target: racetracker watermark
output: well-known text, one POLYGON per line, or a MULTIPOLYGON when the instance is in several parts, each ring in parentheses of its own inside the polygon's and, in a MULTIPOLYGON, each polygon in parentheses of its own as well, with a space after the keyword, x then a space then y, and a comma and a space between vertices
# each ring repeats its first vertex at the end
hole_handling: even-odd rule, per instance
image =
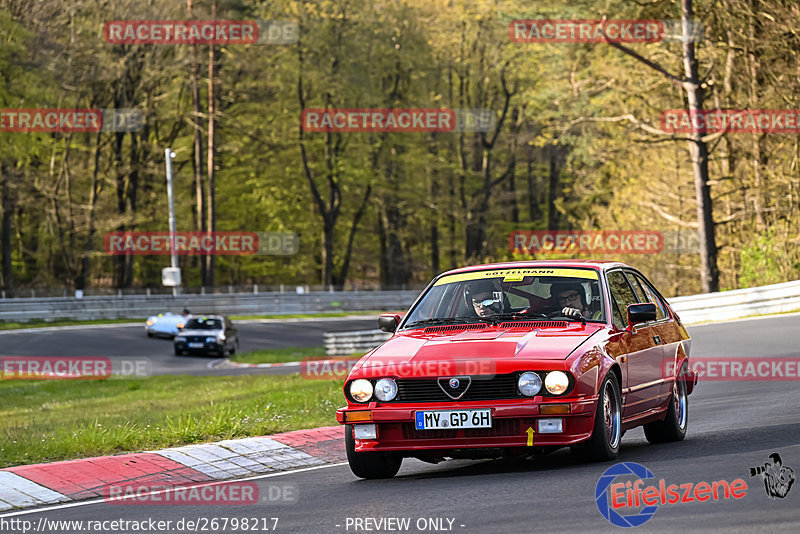
POLYGON ((103 29, 104 39, 109 44, 291 44, 297 42, 299 35, 298 24, 293 21, 212 20, 116 20, 106 22, 103 29))
POLYGON ((213 482, 211 483, 196 483, 174 486, 151 484, 131 483, 119 485, 109 485, 101 489, 104 500, 109 504, 122 505, 244 505, 267 504, 294 504, 298 502, 299 496, 298 486, 294 484, 271 484, 261 487, 255 482, 213 482))
MULTIPOLYGON (((689 361, 692 370, 697 373, 698 381, 800 381, 800 357, 692 357, 689 361)), ((667 359, 662 362, 662 377, 670 377, 675 375, 675 363, 673 359, 667 359)), ((682 371, 690 372, 685 366, 682 371)))
POLYGON ((494 128, 496 124, 494 112, 486 109, 411 108, 307 108, 301 112, 301 126, 304 132, 486 132, 494 128))
POLYGON ((303 378, 313 380, 341 380, 345 379, 360 357, 353 357, 351 358, 343 358, 321 359, 308 358, 300 361, 300 373, 303 378))
POLYGON ((110 108, 30 108, 26 109, 18 108, 10 109, 0 109, 0 132, 70 132, 74 133, 87 132, 135 132, 140 130, 143 124, 142 114, 140 110, 125 108, 118 109, 110 108))
POLYGON ((655 475, 644 466, 636 463, 627 462, 617 464, 607 469, 599 479, 595 491, 596 504, 601 514, 611 523, 620 527, 633 527, 642 525, 651 519, 660 505, 684 503, 704 502, 712 499, 716 501, 731 499, 739 500, 746 496, 748 485, 741 477, 731 481, 721 480, 709 483, 704 481, 679 484, 669 484, 662 478, 655 483, 645 487, 645 480, 651 479, 655 482, 655 475), (616 481, 620 477, 625 481, 616 481))
POLYGON ((1 356, 0 361, 0 380, 105 380, 112 376, 116 376, 127 379, 136 378, 148 378, 152 373, 151 361, 147 358, 121 358, 112 360, 106 357, 49 357, 27 356, 1 356))
POLYGON ((613 254, 628 253, 645 254, 660 253, 663 249, 663 235, 659 232, 630 230, 632 231, 555 231, 551 230, 533 231, 518 231, 510 232, 509 239, 509 247, 512 252, 535 254, 539 253, 592 254, 613 254))
MULTIPOLYGON (((490 359, 478 360, 427 361, 422 362, 410 361, 394 361, 381 359, 376 361, 369 360, 365 361, 361 368, 366 378, 372 377, 379 378, 385 377, 406 378, 470 376, 475 381, 488 379, 494 376, 497 370, 496 363, 490 359)), ((315 359, 310 358, 301 361, 301 376, 307 379, 316 380, 344 380, 357 363, 360 357, 353 358, 315 359)))
POLYGON ((509 25, 508 30, 510 41, 520 43, 602 43, 606 42, 625 43, 637 43, 658 42, 664 39, 665 33, 665 26, 662 20, 596 20, 574 19, 529 19, 527 20, 513 20, 509 25))
POLYGON ((509 234, 509 250, 516 254, 642 254, 669 253, 696 253, 699 249, 699 236, 697 231, 668 231, 630 230, 582 231, 547 230, 536 231, 530 230, 516 230, 509 234))
POLYGON ((671 133, 716 133, 720 132, 739 133, 789 133, 796 134, 800 133, 800 109, 749 110, 739 109, 716 109, 695 111, 685 110, 666 110, 661 113, 660 122, 661 130, 671 133))
POLYGON ((299 251, 299 238, 297 234, 285 232, 253 232, 228 231, 224 232, 176 232, 172 235, 168 232, 110 232, 104 236, 104 251, 112 255, 170 255, 172 248, 171 244, 174 239, 174 248, 177 255, 293 255, 299 251))

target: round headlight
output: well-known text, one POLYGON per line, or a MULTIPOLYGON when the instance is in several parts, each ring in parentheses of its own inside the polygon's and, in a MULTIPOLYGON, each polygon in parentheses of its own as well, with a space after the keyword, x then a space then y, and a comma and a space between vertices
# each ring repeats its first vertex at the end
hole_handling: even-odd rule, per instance
POLYGON ((565 392, 569 386, 569 379, 565 372, 559 371, 553 371, 548 373, 545 379, 545 387, 547 391, 554 395, 559 395, 565 392))
POLYGON ((386 402, 393 400, 396 396, 398 392, 398 387, 394 379, 384 378, 377 381, 375 385, 375 396, 380 400, 386 402))
POLYGON ((368 402, 372 396, 373 392, 373 386, 368 380, 362 379, 357 379, 350 384, 350 396, 357 402, 368 402))
POLYGON ((523 372, 518 379, 518 389, 522 395, 529 396, 535 396, 540 391, 542 384, 541 378, 537 373, 531 372, 523 372))

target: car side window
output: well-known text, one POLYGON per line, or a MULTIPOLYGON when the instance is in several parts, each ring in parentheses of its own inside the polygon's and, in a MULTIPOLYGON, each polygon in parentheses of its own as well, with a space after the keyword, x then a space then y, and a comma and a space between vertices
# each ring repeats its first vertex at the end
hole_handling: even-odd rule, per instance
POLYGON ((666 318, 666 310, 665 305, 646 280, 639 276, 635 275, 636 280, 639 282, 646 296, 646 302, 653 302, 656 306, 656 320, 660 320, 666 318))
POLYGON ((627 309, 628 305, 637 303, 636 298, 624 275, 621 271, 615 271, 608 274, 609 287, 612 299, 615 305, 613 312, 613 322, 616 327, 622 329, 627 326, 627 309))
POLYGON ((639 283, 636 279, 633 273, 627 271, 625 274, 628 281, 634 292, 637 299, 639 303, 644 303, 651 302, 647 297, 641 287, 639 283))

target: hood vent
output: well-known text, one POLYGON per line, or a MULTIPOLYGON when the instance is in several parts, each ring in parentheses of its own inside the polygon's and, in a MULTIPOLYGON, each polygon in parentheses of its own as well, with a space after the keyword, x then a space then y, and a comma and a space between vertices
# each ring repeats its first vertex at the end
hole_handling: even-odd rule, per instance
POLYGON ((485 323, 471 323, 467 324, 449 325, 427 327, 424 330, 425 333, 431 333, 454 332, 468 330, 474 330, 483 329, 489 326, 485 323))
POLYGON ((568 324, 566 321, 511 321, 509 322, 504 322, 499 325, 502 328, 566 328, 568 324))

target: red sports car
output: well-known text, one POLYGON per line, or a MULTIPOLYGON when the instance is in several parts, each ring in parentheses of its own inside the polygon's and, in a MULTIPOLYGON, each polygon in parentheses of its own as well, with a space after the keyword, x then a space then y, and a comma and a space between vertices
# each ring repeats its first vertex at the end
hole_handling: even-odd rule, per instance
POLYGON ((641 424, 650 443, 683 440, 687 429, 689 395, 698 379, 689 369, 690 336, 669 304, 639 271, 620 262, 562 261, 519 262, 472 266, 437 275, 404 316, 382 315, 378 322, 382 330, 395 333, 389 340, 363 357, 352 369, 343 387, 348 406, 337 411, 337 420, 344 425, 348 460, 354 474, 363 478, 394 477, 405 456, 435 463, 448 458, 480 458, 541 453, 568 445, 582 459, 604 461, 617 457, 623 432, 641 424))

